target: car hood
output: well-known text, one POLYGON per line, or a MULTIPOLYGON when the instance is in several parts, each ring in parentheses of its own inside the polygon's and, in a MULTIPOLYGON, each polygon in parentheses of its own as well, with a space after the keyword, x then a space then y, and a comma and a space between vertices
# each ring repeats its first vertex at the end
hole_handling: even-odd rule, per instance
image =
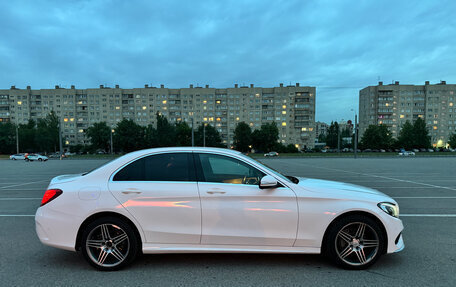
POLYGON ((353 197, 358 198, 362 197, 371 198, 375 197, 376 198, 381 197, 387 199, 391 201, 392 199, 387 195, 379 191, 370 188, 352 184, 334 181, 306 178, 298 178, 299 180, 298 186, 302 187, 308 191, 316 192, 321 194, 330 195, 334 195, 334 197, 353 197))

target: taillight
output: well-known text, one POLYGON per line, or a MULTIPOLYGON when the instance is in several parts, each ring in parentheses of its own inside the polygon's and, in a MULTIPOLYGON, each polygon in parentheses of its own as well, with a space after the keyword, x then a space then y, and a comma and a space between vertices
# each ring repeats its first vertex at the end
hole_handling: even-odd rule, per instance
POLYGON ((41 206, 43 206, 56 198, 63 193, 63 191, 59 189, 49 189, 48 191, 47 189, 42 199, 40 207, 41 206))

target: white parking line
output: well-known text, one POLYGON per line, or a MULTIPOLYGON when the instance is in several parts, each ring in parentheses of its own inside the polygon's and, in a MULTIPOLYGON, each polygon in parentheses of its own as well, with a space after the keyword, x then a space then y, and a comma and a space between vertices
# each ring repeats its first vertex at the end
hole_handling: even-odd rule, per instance
POLYGON ((48 181, 50 180, 45 179, 47 180, 43 180, 31 182, 25 183, 17 184, 6 186, 0 187, 0 189, 4 189, 12 187, 21 186, 31 184, 43 182, 48 181))
POLYGON ((45 189, 46 188, 28 188, 30 189, 25 188, 23 189, 8 189, 8 191, 43 191, 44 193, 45 189))
MULTIPOLYGON (((378 187, 372 186, 374 187, 369 186, 370 188, 377 189, 423 189, 428 187, 417 186, 411 187, 390 187, 384 186, 378 187)), ((372 184, 372 181, 371 182, 372 184)))
POLYGON ((0 201, 16 200, 39 200, 43 198, 0 198, 0 201))
POLYGON ((21 214, 23 215, 6 214, 0 214, 0 217, 33 217, 36 215, 27 215, 21 214))
POLYGON ((361 173, 350 171, 343 170, 339 169, 320 167, 316 166, 310 166, 313 168, 317 168, 327 170, 337 171, 347 173, 360 175, 373 177, 387 179, 396 181, 401 182, 405 182, 420 185, 436 188, 445 189, 456 191, 456 188, 447 187, 424 183, 407 180, 400 179, 389 177, 371 174, 361 173))

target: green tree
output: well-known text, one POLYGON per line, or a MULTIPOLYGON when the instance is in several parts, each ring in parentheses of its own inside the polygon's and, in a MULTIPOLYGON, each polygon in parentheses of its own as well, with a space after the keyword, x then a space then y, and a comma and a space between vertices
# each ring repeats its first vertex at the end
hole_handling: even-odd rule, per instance
POLYGON ((192 129, 191 128, 186 122, 180 121, 182 122, 177 122, 175 125, 175 145, 178 146, 191 146, 192 129))
POLYGON ((144 128, 136 123, 130 119, 124 119, 118 123, 115 129, 113 136, 114 145, 114 149, 123 152, 129 152, 134 151, 140 149, 144 147, 144 128))
POLYGON ((275 147, 274 150, 275 151, 279 153, 298 153, 299 151, 294 144, 291 144, 285 145, 281 143, 277 142, 275 147))
POLYGON ((339 125, 336 120, 336 122, 331 122, 331 124, 329 128, 328 129, 326 137, 326 145, 330 147, 331 148, 337 148, 338 144, 338 135, 340 131, 339 130, 339 125))
POLYGON ((175 146, 176 144, 176 135, 175 126, 169 123, 166 117, 157 113, 156 118, 157 122, 157 126, 155 136, 154 146, 163 147, 175 146))
POLYGON ((318 138, 318 142, 321 143, 326 143, 326 134, 321 134, 323 133, 319 134, 318 138))
POLYGON ((269 123, 263 124, 259 130, 255 130, 252 134, 252 144, 255 150, 265 152, 273 151, 277 146, 277 142, 279 138, 279 131, 276 124, 274 123, 269 123))
POLYGON ((249 146, 253 145, 252 144, 252 132, 250 127, 247 123, 243 122, 239 122, 235 127, 233 140, 235 149, 242 152, 249 152, 251 148, 249 146))
POLYGON ((16 126, 9 122, 5 123, 0 123, 0 154, 8 154, 15 153, 16 145, 16 126))
POLYGON ((399 134, 397 142, 398 147, 406 149, 410 149, 414 147, 414 128, 412 124, 407 120, 402 127, 399 134))
POLYGON ((208 147, 227 147, 222 144, 222 140, 220 134, 217 130, 217 129, 210 125, 211 124, 206 124, 205 131, 204 130, 204 123, 202 123, 197 129, 195 132, 195 145, 198 146, 204 146, 203 137, 205 133, 205 145, 208 147))
POLYGON ((341 131, 341 138, 346 137, 351 137, 352 135, 349 127, 347 127, 341 131))
POLYGON ((428 132, 425 121, 421 118, 419 118, 414 122, 413 127, 413 147, 416 148, 430 148, 431 146, 431 139, 428 133, 428 132))
POLYGON ((393 141, 392 137, 389 131, 387 126, 383 125, 370 125, 365 131, 361 140, 361 144, 363 148, 378 149, 386 149, 390 148, 393 141))
POLYGON ((19 146, 20 152, 33 152, 37 150, 37 145, 35 140, 36 138, 36 122, 32 119, 30 119, 27 124, 20 124, 18 129, 19 137, 19 146))
POLYGON ((55 151, 59 150, 59 119, 53 110, 43 119, 39 119, 37 123, 37 128, 35 136, 36 147, 40 151, 48 152, 55 151))
POLYGON ((449 138, 448 143, 449 144, 451 148, 456 149, 456 133, 452 134, 449 138))
POLYGON ((101 150, 107 151, 110 149, 110 145, 111 129, 106 123, 107 122, 98 122, 89 127, 86 132, 86 136, 90 139, 92 148, 94 150, 102 149, 101 150))

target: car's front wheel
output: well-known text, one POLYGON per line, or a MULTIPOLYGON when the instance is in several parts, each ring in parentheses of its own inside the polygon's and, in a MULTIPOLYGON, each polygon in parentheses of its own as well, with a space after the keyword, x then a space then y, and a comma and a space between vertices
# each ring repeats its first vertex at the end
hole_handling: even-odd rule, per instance
POLYGON ((347 269, 365 269, 372 265, 382 255, 385 245, 385 237, 382 230, 376 221, 369 217, 361 215, 351 215, 339 220, 332 225, 327 237, 326 244, 326 251, 330 258, 337 264, 347 269))
POLYGON ((39 160, 40 162, 44 160, 42 158, 38 158, 38 162, 39 160))
POLYGON ((139 247, 139 239, 136 235, 133 229, 128 223, 121 219, 114 217, 104 217, 96 220, 89 224, 84 230, 82 235, 81 250, 84 257, 91 265, 100 270, 105 271, 110 271, 117 270, 125 266, 134 260, 137 255, 139 247))

